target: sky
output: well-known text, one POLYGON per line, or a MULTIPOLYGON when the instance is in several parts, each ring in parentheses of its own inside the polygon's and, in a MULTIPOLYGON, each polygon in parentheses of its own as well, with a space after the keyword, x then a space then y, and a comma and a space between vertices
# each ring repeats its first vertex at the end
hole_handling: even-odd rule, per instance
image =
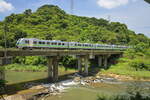
POLYGON ((36 11, 36 9, 45 4, 51 4, 59 6, 62 9, 68 13, 72 13, 79 16, 85 16, 90 17, 103 18, 107 19, 111 21, 119 21, 119 22, 127 24, 128 28, 136 32, 137 33, 142 33, 150 37, 150 4, 147 3, 142 0, 74 0, 74 7, 73 12, 70 10, 71 0, 0 0, 0 21, 2 21, 5 17, 10 15, 12 13, 21 13, 25 10, 27 9, 31 9, 34 11, 36 11))

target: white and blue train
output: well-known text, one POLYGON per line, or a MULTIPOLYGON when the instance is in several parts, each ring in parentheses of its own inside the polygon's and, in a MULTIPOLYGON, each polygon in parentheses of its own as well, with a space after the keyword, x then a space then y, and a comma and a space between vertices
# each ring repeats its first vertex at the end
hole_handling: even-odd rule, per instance
POLYGON ((124 50, 130 48, 129 46, 114 45, 98 44, 83 43, 75 42, 66 42, 55 40, 42 40, 34 38, 22 38, 18 40, 16 44, 17 48, 26 49, 50 49, 54 48, 52 49, 98 49, 105 50, 110 49, 114 50, 112 49, 124 50))

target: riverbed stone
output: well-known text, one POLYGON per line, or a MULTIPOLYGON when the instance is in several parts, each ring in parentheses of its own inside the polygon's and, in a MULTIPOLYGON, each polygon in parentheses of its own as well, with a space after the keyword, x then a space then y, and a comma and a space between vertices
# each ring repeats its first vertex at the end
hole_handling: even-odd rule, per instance
POLYGON ((74 80, 76 82, 78 82, 82 79, 79 77, 75 77, 74 80))
POLYGON ((32 89, 34 90, 39 89, 43 89, 45 88, 41 85, 37 85, 39 86, 34 86, 29 89, 32 89))
POLYGON ((96 78, 98 79, 102 78, 101 77, 97 75, 96 78))
POLYGON ((4 100, 27 100, 27 98, 25 96, 21 95, 14 95, 12 96, 4 97, 4 100))

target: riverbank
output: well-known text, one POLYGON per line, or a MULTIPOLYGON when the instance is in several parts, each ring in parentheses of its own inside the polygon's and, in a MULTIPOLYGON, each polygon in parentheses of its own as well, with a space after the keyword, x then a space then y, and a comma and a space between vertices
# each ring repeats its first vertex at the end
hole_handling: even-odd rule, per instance
POLYGON ((149 70, 139 69, 138 70, 135 68, 131 66, 132 60, 128 59, 123 59, 125 58, 121 59, 120 60, 118 63, 119 64, 113 65, 112 65, 108 68, 110 69, 104 70, 102 68, 102 71, 101 69, 97 75, 101 75, 108 76, 119 79, 125 81, 131 81, 129 80, 134 81, 134 80, 137 81, 150 81, 150 72, 149 70))
POLYGON ((128 75, 123 75, 110 72, 106 72, 108 73, 104 73, 99 76, 103 76, 110 77, 123 81, 143 81, 150 82, 150 78, 136 77, 128 75))

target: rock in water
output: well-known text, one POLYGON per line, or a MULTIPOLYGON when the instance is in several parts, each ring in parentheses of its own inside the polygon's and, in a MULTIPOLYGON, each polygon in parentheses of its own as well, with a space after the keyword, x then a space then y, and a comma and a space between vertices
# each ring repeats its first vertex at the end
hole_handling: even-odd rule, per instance
POLYGON ((74 80, 76 82, 78 82, 82 79, 79 77, 75 77, 74 80))

